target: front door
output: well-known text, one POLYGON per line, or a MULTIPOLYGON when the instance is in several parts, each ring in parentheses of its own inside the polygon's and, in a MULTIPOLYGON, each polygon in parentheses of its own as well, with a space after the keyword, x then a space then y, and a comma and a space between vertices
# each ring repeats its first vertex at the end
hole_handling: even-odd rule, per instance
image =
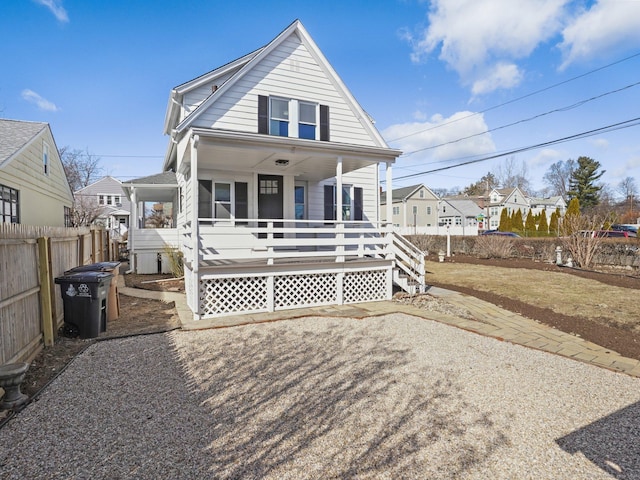
MULTIPOLYGON (((258 175, 258 219, 283 219, 283 197, 283 177, 275 175, 258 175)), ((281 227, 283 223, 279 222, 275 226, 281 227)), ((260 226, 267 226, 261 222, 260 226)), ((281 238, 281 234, 276 236, 281 238)))

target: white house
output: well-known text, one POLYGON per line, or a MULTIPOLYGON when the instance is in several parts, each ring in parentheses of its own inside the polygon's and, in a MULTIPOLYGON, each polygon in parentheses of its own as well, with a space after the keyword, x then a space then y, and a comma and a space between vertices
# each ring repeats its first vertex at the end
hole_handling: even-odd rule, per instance
POLYGON ((74 192, 74 196, 76 209, 80 212, 84 210, 98 217, 93 221, 102 225, 110 232, 112 238, 120 238, 128 231, 130 220, 130 213, 131 205, 123 188, 120 180, 110 176, 106 176, 93 183, 74 192))
POLYGON ((493 188, 489 194, 489 200, 488 204, 485 208, 485 215, 489 229, 498 229, 500 222, 500 218, 503 210, 506 209, 509 215, 518 210, 522 212, 522 218, 525 219, 528 213, 530 206, 528 197, 518 188, 513 188, 499 189, 493 188))
MULTIPOLYGON (((241 313, 262 312, 318 305, 341 304, 390 299, 393 280, 409 289, 409 280, 393 268, 409 270, 412 281, 424 285, 424 261, 422 253, 405 243, 380 221, 379 165, 384 166, 387 185, 391 187, 391 165, 402 152, 389 148, 373 124, 299 21, 295 21, 264 47, 171 89, 165 120, 165 133, 171 137, 164 163, 164 172, 175 172, 175 183, 167 182, 164 190, 169 197, 173 196, 179 247, 184 254, 186 297, 195 319, 241 313)), ((141 198, 162 192, 162 185, 128 182, 132 205, 137 205, 141 198)), ((391 218, 391 194, 387 194, 387 218, 391 218)), ((130 234, 134 239, 132 254, 137 253, 135 226, 130 234)))
POLYGON ((554 196, 545 198, 531 197, 529 198, 530 208, 533 215, 540 215, 544 209, 547 220, 549 220, 553 212, 559 211, 560 215, 563 216, 566 212, 567 204, 562 196, 554 196))
POLYGON ((444 199, 439 202, 438 212, 439 224, 442 234, 442 227, 449 228, 449 234, 473 236, 478 235, 479 222, 484 216, 483 210, 472 199, 444 199))
POLYGON ((0 223, 8 223, 47 226, 70 226, 73 197, 49 124, 45 123, 0 119, 0 223))

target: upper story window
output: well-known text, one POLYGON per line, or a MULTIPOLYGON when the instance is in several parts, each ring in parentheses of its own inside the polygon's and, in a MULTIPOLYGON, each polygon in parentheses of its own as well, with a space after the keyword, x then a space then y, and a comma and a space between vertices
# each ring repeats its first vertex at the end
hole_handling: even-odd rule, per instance
POLYGON ((99 205, 102 205, 117 206, 121 205, 121 196, 119 195, 115 195, 99 194, 98 197, 98 201, 99 205))
POLYGON ((269 134, 277 136, 289 136, 289 103, 290 101, 277 98, 270 98, 270 115, 269 134))
POLYGON ((432 211, 431 210, 431 206, 427 206, 426 211, 427 215, 431 215, 432 211))
POLYGON ((50 169, 49 160, 49 147, 47 143, 43 141, 43 172, 45 175, 49 175, 49 167, 50 169))
POLYGON ((298 136, 301 138, 315 140, 316 138, 316 131, 317 105, 315 104, 303 102, 299 102, 298 136))
POLYGON ((400 213, 400 207, 395 206, 394 208, 393 206, 393 215, 399 215, 400 213))
POLYGON ((424 198, 424 190, 420 190, 419 193, 419 198, 424 198))
POLYGON ((0 184, 0 217, 1 223, 19 223, 19 194, 18 190, 5 186, 0 184))
POLYGON ((325 141, 329 141, 329 106, 302 100, 263 96, 259 95, 258 100, 258 133, 286 137, 325 141))

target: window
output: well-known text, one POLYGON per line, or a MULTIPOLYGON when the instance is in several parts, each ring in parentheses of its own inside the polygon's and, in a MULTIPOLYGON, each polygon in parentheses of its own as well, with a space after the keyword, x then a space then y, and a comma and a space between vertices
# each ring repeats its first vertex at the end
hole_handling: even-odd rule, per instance
POLYGON ((302 185, 295 185, 294 190, 295 215, 295 220, 301 220, 305 218, 305 187, 302 185))
MULTIPOLYGON (((355 221, 363 220, 363 189, 360 187, 353 187, 349 185, 343 185, 342 196, 342 220, 357 220, 355 221)), ((324 190, 324 204, 325 220, 336 220, 336 186, 329 185, 325 185, 324 190)))
POLYGON ((206 220, 214 218, 217 219, 248 218, 248 184, 245 182, 214 182, 211 180, 198 180, 198 217, 206 220))
POLYGON ((43 170, 45 175, 49 175, 49 147, 47 143, 43 142, 43 170))
POLYGON ((302 100, 271 97, 258 95, 258 133, 277 136, 294 137, 314 140, 329 141, 329 106, 302 100))
POLYGON ((497 216, 499 215, 498 210, 500 210, 496 207, 491 207, 490 212, 490 216, 497 216))
POLYGON ((432 212, 431 207, 432 206, 427 206, 426 211, 427 215, 431 215, 432 212))
POLYGON ((412 212, 415 217, 418 213, 418 208, 417 206, 413 206, 412 208, 412 212))
POLYGON ((424 190, 420 190, 419 193, 419 198, 424 198, 424 190))
POLYGON ((19 223, 19 191, 15 189, 2 185, 0 185, 0 217, 3 223, 19 223))
POLYGON ((400 207, 396 207, 398 206, 394 207, 393 208, 393 215, 399 215, 400 213, 400 207))
POLYGON ((460 217, 455 217, 455 225, 459 226, 462 225, 462 218, 460 217))
POLYGON ((303 102, 299 102, 299 115, 298 134, 299 138, 315 140, 316 138, 316 105, 314 104, 303 102))
POLYGON ((67 227, 72 227, 73 225, 72 215, 72 211, 71 207, 64 206, 64 226, 67 227))
POLYGON ((98 197, 98 204, 101 205, 109 205, 120 206, 121 204, 121 196, 119 195, 115 195, 99 194, 98 197))
POLYGON ((290 101, 276 98, 270 98, 270 113, 269 134, 277 136, 289 136, 289 102, 290 101))

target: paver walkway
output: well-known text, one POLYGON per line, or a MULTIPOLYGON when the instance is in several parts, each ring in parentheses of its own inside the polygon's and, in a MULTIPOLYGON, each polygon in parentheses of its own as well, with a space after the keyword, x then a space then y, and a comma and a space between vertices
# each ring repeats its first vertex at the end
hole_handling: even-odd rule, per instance
POLYGON ((120 293, 131 296, 159 299, 165 301, 174 301, 184 329, 189 330, 226 327, 313 316, 363 318, 394 313, 403 313, 443 323, 504 341, 556 354, 640 378, 640 361, 622 356, 616 352, 585 340, 577 336, 563 332, 469 295, 432 286, 428 293, 469 312, 472 318, 465 318, 427 310, 408 304, 389 301, 372 302, 339 306, 325 306, 265 313, 237 315, 194 321, 184 294, 143 290, 125 287, 121 275, 122 283, 119 287, 120 293))

